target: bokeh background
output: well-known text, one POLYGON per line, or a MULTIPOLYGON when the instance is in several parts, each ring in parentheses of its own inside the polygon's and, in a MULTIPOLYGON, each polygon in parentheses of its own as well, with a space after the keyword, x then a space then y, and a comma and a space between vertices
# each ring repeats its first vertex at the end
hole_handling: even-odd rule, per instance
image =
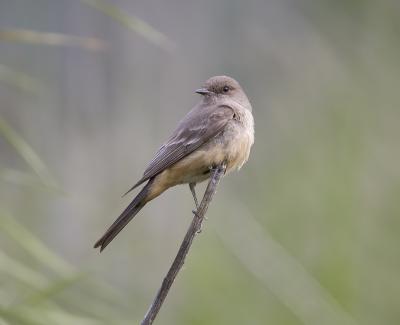
POLYGON ((0 324, 57 325, 137 324, 142 319, 177 251, 191 219, 192 199, 187 186, 176 187, 145 208, 101 255, 91 246, 132 198, 120 196, 140 177, 147 163, 184 114, 199 100, 194 92, 209 76, 226 74, 238 79, 250 98, 256 122, 256 141, 249 161, 241 171, 223 180, 209 210, 208 218, 155 323, 160 324, 282 324, 295 325, 400 324, 400 106, 400 3, 396 0, 323 0, 176 1, 82 0, 0 0, 0 324))

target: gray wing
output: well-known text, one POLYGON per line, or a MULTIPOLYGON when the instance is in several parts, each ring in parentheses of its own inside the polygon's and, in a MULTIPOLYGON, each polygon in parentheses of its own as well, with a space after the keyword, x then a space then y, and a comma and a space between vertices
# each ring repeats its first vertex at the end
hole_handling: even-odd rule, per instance
POLYGON ((171 136, 157 152, 155 156, 145 171, 142 178, 127 192, 124 195, 128 193, 135 188, 152 177, 156 175, 177 162, 201 146, 222 131, 228 122, 234 115, 234 110, 228 105, 210 105, 206 106, 200 106, 196 107, 185 116, 171 136))

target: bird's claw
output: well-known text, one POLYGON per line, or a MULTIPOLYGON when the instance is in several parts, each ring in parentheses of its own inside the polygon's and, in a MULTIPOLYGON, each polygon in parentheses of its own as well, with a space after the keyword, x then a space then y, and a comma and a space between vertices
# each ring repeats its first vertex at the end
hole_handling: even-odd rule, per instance
POLYGON ((211 173, 212 172, 216 170, 216 169, 221 168, 224 170, 224 175, 226 172, 227 165, 225 161, 220 165, 211 165, 208 167, 211 173))
MULTIPOLYGON (((192 213, 198 218, 200 218, 200 216, 199 216, 197 211, 196 210, 192 210, 192 213)), ((197 234, 200 234, 202 231, 202 225, 200 225, 200 229, 198 231, 197 229, 197 234)))
MULTIPOLYGON (((197 210, 192 210, 192 212, 197 218, 201 218, 200 217, 198 213, 197 210)), ((203 216, 204 221, 205 220, 207 220, 209 219, 205 216, 203 216)))

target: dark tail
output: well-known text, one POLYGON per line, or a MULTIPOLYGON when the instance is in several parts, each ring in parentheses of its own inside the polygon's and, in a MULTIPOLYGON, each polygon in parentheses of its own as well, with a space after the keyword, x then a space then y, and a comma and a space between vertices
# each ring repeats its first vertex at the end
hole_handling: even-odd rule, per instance
POLYGON ((150 187, 153 182, 153 179, 152 178, 133 200, 129 205, 114 222, 100 239, 95 243, 94 248, 100 247, 100 252, 104 250, 104 249, 118 234, 133 218, 144 206, 147 203, 144 201, 149 191, 150 187))

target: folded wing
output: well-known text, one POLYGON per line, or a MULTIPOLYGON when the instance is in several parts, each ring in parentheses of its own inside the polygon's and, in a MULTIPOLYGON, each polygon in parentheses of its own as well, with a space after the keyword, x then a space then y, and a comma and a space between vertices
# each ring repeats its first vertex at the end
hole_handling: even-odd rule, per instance
POLYGON ((207 142, 221 132, 229 121, 234 117, 234 111, 229 105, 220 105, 216 106, 210 105, 196 107, 185 116, 171 136, 161 147, 157 152, 155 156, 145 171, 142 177, 126 194, 149 179, 155 176, 167 168, 171 166, 207 142))

